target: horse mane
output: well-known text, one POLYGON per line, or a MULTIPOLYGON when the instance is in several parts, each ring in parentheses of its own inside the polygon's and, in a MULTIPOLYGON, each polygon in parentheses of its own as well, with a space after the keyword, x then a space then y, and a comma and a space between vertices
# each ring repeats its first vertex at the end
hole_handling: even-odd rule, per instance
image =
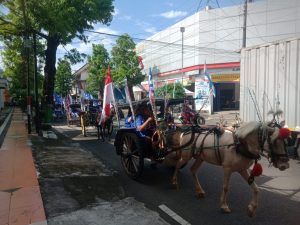
POLYGON ((244 123, 238 128, 236 132, 236 136, 239 138, 245 138, 247 135, 256 130, 260 127, 260 123, 255 121, 251 121, 251 122, 244 123))

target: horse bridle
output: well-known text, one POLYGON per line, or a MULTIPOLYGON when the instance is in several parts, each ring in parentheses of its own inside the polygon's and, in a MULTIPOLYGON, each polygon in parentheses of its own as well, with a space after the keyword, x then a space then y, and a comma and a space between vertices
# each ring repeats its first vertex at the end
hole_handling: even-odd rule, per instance
MULTIPOLYGON (((261 125, 259 129, 259 133, 258 137, 261 149, 261 153, 263 156, 264 145, 265 141, 267 141, 270 152, 269 151, 268 156, 270 159, 270 163, 280 160, 286 162, 288 161, 288 154, 285 141, 283 140, 285 139, 280 139, 281 142, 282 140, 284 147, 284 152, 286 153, 279 154, 274 151, 274 144, 273 144, 271 139, 271 135, 267 134, 263 127, 263 125, 261 125)), ((282 128, 282 126, 275 121, 276 122, 272 122, 267 125, 268 126, 272 128, 282 128)))

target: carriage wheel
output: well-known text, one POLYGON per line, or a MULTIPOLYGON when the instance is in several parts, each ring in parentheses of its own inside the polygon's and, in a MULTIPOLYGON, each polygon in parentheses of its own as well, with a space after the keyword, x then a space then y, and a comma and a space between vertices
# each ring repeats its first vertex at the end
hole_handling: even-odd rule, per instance
POLYGON ((86 120, 84 115, 81 115, 80 118, 80 122, 82 134, 84 136, 86 136, 86 120))
POLYGON ((205 118, 203 118, 203 117, 198 115, 196 119, 196 124, 199 125, 204 125, 205 123, 205 118))
POLYGON ((122 146, 121 159, 122 165, 126 172, 128 176, 134 179, 138 179, 141 175, 143 170, 144 165, 144 161, 143 154, 140 141, 136 134, 130 133, 125 133, 122 137, 122 146))

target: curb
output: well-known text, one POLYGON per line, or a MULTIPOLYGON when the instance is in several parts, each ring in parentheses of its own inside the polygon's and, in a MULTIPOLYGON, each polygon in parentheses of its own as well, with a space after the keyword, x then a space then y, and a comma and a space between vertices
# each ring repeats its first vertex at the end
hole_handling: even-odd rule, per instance
POLYGON ((0 147, 1 147, 4 141, 5 135, 9 127, 11 120, 14 109, 15 108, 11 108, 11 109, 8 115, 3 123, 0 127, 0 147))

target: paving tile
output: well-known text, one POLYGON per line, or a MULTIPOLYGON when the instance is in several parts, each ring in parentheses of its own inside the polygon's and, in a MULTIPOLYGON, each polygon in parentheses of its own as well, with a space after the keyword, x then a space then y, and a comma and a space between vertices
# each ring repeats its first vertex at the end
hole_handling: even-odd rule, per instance
POLYGON ((10 151, 0 151, 0 190, 2 190, 9 189, 11 186, 12 180, 14 176, 13 177, 14 169, 13 171, 14 159, 14 152, 10 151))
POLYGON ((31 148, 28 144, 28 135, 22 116, 21 118, 22 113, 16 113, 22 111, 15 109, 11 124, 5 137, 4 142, 0 150, 0 225, 26 225, 30 224, 43 225, 47 224, 42 200, 33 159, 31 148))
POLYGON ((10 197, 10 193, 0 191, 0 225, 8 224, 9 214, 9 209, 10 197))
POLYGON ((41 198, 39 186, 36 186, 32 187, 28 187, 22 188, 13 193, 11 201, 10 216, 10 225, 21 225, 30 224, 38 222, 43 221, 45 220, 45 216, 43 204, 41 198))
POLYGON ((36 171, 35 169, 31 151, 27 149, 22 149, 18 150, 14 149, 16 150, 12 150, 0 152, 0 190, 8 189, 18 187, 36 186, 38 183, 36 175, 36 171))

